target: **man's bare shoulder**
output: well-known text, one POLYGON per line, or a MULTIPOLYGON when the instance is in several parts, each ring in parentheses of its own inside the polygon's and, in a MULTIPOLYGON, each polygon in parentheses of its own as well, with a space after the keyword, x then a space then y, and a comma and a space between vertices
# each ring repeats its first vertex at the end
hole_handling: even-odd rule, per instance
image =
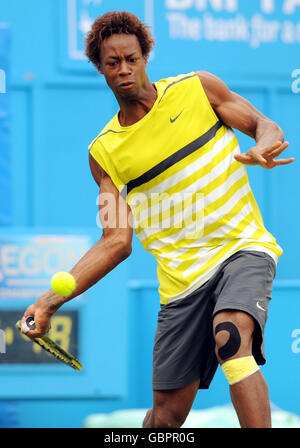
POLYGON ((223 81, 218 77, 212 73, 205 71, 195 71, 196 76, 197 75, 201 82, 204 87, 211 88, 219 88, 222 86, 224 87, 225 85, 223 81))
POLYGON ((193 72, 198 76, 200 80, 204 79, 208 79, 215 76, 211 73, 206 71, 200 70, 193 72))
POLYGON ((201 82, 203 88, 210 102, 213 107, 219 105, 222 101, 226 101, 230 97, 231 93, 228 87, 220 78, 213 74, 209 72, 205 71, 195 71, 195 73, 199 78, 201 82))

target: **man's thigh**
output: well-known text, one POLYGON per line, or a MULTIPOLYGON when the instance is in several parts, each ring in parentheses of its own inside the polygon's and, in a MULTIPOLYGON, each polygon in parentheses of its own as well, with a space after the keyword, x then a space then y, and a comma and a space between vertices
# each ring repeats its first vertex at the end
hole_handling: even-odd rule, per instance
MULTIPOLYGON (((153 352, 153 377, 152 382, 153 390, 158 393, 164 391, 167 395, 168 391, 181 390, 200 379, 200 388, 208 388, 217 367, 217 362, 214 351, 214 345, 212 318, 214 303, 212 299, 212 288, 209 283, 191 295, 162 307, 159 313, 153 352)), ((169 396, 172 397, 172 391, 169 396)))

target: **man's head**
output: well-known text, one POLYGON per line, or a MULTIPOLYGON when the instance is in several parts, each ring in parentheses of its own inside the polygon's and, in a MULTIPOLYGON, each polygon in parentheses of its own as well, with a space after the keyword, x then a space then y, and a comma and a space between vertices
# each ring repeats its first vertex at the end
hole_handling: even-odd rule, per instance
POLYGON ((86 54, 89 59, 96 67, 99 72, 105 76, 107 83, 116 95, 127 97, 138 97, 138 92, 145 82, 146 76, 146 67, 149 55, 154 45, 154 41, 148 29, 134 14, 126 12, 109 12, 96 19, 86 39, 86 54))

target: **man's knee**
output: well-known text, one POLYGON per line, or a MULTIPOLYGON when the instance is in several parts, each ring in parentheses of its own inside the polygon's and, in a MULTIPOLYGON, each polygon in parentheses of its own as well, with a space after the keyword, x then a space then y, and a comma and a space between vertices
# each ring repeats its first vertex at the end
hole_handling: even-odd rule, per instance
POLYGON ((154 404, 152 409, 147 414, 145 418, 144 423, 149 425, 146 427, 163 428, 178 428, 182 426, 186 419, 189 413, 199 388, 200 382, 200 377, 198 379, 184 387, 178 389, 166 390, 162 391, 158 390, 154 390, 154 404))
POLYGON ((166 406, 156 406, 152 411, 152 419, 154 428, 180 428, 184 423, 187 417, 184 413, 179 410, 173 409, 166 406))
POLYGON ((241 312, 220 312, 215 316, 214 323, 214 335, 216 346, 216 355, 220 364, 230 359, 252 354, 252 342, 255 325, 253 318, 248 314, 241 312))

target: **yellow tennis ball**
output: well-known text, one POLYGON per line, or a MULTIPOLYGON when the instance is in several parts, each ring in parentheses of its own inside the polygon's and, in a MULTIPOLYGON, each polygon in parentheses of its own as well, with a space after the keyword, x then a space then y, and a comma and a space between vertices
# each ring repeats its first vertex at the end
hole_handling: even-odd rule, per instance
POLYGON ((63 297, 67 297, 70 296, 75 289, 76 287, 76 281, 74 277, 70 273, 66 272, 59 272, 55 274, 54 274, 51 280, 51 286, 54 292, 58 295, 63 297))

